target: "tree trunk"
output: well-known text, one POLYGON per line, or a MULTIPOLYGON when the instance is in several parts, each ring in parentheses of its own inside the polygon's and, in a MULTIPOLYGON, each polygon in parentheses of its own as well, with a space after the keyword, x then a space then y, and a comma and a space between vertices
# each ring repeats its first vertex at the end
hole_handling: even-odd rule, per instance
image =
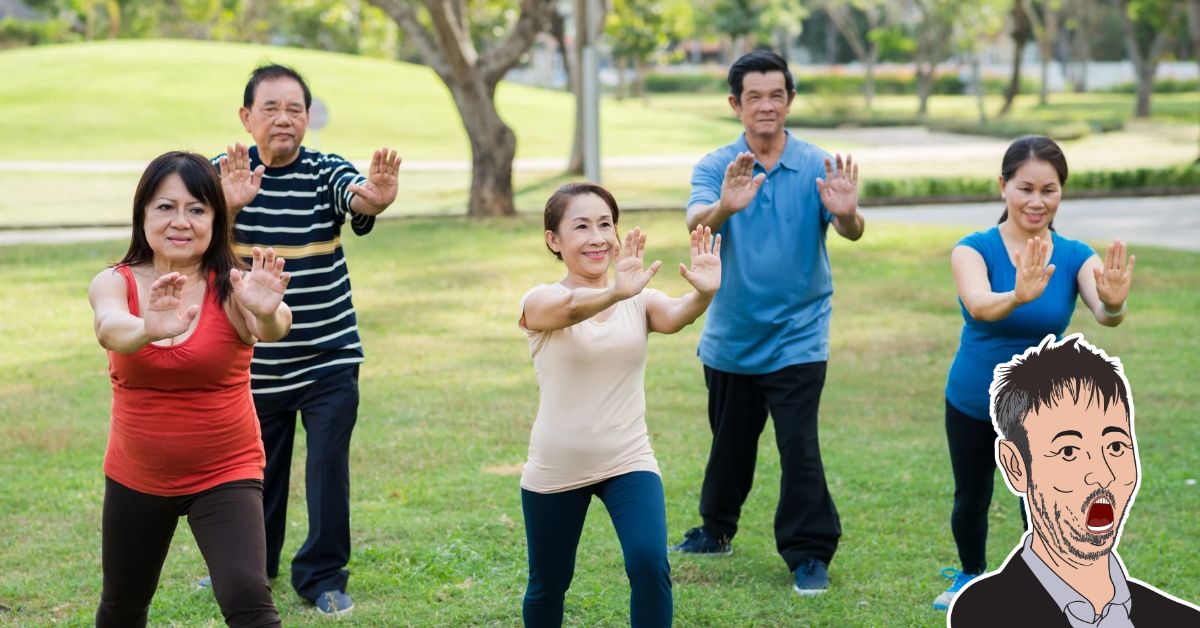
POLYGON ((616 59, 617 79, 617 100, 622 101, 628 96, 628 87, 626 79, 628 67, 628 57, 620 57, 616 59))
POLYGON ((879 51, 878 46, 875 42, 871 42, 869 51, 866 57, 865 62, 864 98, 866 111, 870 114, 873 109, 873 101, 875 94, 875 68, 879 55, 879 51))
POLYGON ((571 149, 566 170, 566 174, 577 175, 584 175, 584 132, 585 126, 581 75, 583 48, 584 39, 580 36, 587 30, 582 17, 576 2, 575 36, 569 54, 565 44, 565 34, 564 40, 559 42, 564 64, 568 70, 568 84, 573 96, 574 110, 573 136, 571 149))
POLYGON ((971 62, 972 80, 976 97, 976 101, 980 123, 984 125, 987 121, 984 88, 981 75, 979 53, 971 55, 971 62))
POLYGON ((489 87, 478 80, 448 85, 463 121, 470 143, 472 155, 472 178, 467 215, 473 217, 515 215, 513 198, 512 169, 516 146, 516 136, 500 117, 494 105, 494 86, 489 87))
POLYGON ((1014 45, 1014 49, 1010 82, 1005 92, 1005 102, 998 115, 1004 116, 1011 112, 1016 96, 1021 92, 1021 67, 1023 59, 1023 52, 1031 35, 1031 27, 1028 16, 1024 12, 1021 1, 1013 2, 1012 18, 1013 24, 1011 35, 1014 45))
POLYGON ((634 58, 635 88, 637 96, 640 97, 644 105, 649 105, 649 97, 645 87, 645 81, 646 71, 644 59, 638 58, 634 58))
MULTIPOLYGON (((1189 32, 1192 45, 1192 51, 1196 59, 1198 64, 1200 64, 1200 0, 1189 0, 1187 8, 1189 23, 1189 32)), ((1197 157, 1196 163, 1200 165, 1200 157, 1197 157)))
POLYGON ((1158 63, 1155 61, 1147 60, 1142 67, 1139 67, 1136 72, 1137 79, 1135 116, 1141 118, 1148 118, 1151 114, 1151 99, 1154 77, 1156 73, 1158 63))

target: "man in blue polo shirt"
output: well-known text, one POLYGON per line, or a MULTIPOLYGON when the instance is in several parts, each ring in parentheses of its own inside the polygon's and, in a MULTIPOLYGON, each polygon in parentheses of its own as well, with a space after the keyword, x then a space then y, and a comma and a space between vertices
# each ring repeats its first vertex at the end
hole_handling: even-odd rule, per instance
POLYGON ((777 549, 794 575, 794 591, 808 596, 828 589, 828 568, 841 534, 839 518, 826 482, 818 444, 818 408, 827 366, 832 280, 825 240, 828 225, 848 240, 860 239, 865 223, 857 208, 857 166, 793 137, 784 127, 796 91, 785 60, 772 52, 756 51, 741 57, 729 70, 730 104, 746 129, 738 140, 707 155, 694 169, 687 218, 689 229, 703 223, 723 235, 722 286, 709 309, 699 348, 709 394, 708 413, 713 439, 701 493, 700 509, 703 525, 689 530, 675 551, 702 554, 729 554, 742 506, 752 486, 759 437, 769 413, 773 417, 782 470, 781 492, 775 519, 777 549))
POLYGON ((292 330, 279 342, 256 344, 251 367, 252 390, 266 452, 263 495, 267 545, 267 575, 277 576, 285 532, 290 470, 298 412, 306 430, 305 484, 309 526, 307 538, 290 564, 293 588, 325 615, 343 615, 354 607, 346 591, 351 548, 349 500, 349 449, 359 401, 358 370, 364 359, 340 234, 346 222, 357 236, 371 232, 376 217, 396 199, 400 160, 395 151, 378 149, 365 176, 340 156, 314 151, 303 146, 312 97, 303 77, 287 66, 268 65, 256 68, 246 86, 239 119, 256 144, 248 149, 238 143, 216 158, 230 211, 235 213, 233 230, 238 254, 249 255, 251 246, 272 247, 286 262, 292 278, 284 298, 293 312, 292 330))

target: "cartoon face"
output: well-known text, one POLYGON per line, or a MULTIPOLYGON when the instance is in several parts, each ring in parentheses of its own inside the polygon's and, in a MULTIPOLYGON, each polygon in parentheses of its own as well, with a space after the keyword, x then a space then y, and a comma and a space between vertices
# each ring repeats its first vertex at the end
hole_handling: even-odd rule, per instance
POLYGON ((1085 387, 1075 401, 1068 394, 1052 407, 1043 406, 1025 417, 1024 425, 1028 435, 1031 458, 1029 463, 1027 492, 1033 525, 1049 548, 1061 556, 1092 562, 1112 551, 1127 508, 1137 489, 1138 469, 1131 423, 1122 402, 1116 401, 1103 408, 1101 400, 1085 387))

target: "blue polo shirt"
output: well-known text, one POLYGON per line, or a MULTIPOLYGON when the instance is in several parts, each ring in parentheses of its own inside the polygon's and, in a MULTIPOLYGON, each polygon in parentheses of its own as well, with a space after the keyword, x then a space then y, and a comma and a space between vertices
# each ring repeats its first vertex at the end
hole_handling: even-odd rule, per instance
MULTIPOLYGON (((990 421, 989 407, 990 403, 989 391, 996 365, 1007 362, 1030 347, 1035 346, 1048 334, 1054 334, 1057 340, 1066 331, 1076 306, 1078 295, 1077 276, 1081 267, 1094 253, 1090 246, 1083 242, 1066 238, 1051 231, 1053 247, 1049 264, 1055 264, 1055 271, 1043 292, 1037 299, 1017 307, 1006 317, 997 321, 979 321, 972 318, 960 299, 959 303, 964 321, 959 347, 949 371, 946 394, 949 403, 964 414, 982 421, 990 421)), ((986 265, 989 283, 993 292, 1007 292, 1015 288, 1016 269, 1010 259, 998 226, 966 236, 956 245, 970 247, 981 255, 986 265)))
MULTIPOLYGON (((833 282, 826 246, 826 232, 832 217, 820 200, 815 180, 824 176, 824 161, 828 153, 787 133, 787 143, 777 164, 768 172, 757 162, 753 171, 767 175, 753 201, 746 208, 730 217, 721 227, 722 284, 710 306, 697 353, 703 363, 718 370, 741 374, 765 374, 793 365, 827 360, 833 282)), ((744 134, 738 140, 705 156, 694 168, 688 207, 719 201, 725 170, 739 152, 749 150, 744 134)))

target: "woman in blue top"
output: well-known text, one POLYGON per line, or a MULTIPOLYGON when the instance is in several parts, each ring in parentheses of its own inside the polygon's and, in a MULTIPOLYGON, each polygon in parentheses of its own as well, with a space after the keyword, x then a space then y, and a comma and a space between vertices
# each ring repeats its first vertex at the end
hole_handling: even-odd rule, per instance
POLYGON ((1045 136, 1025 136, 1012 143, 1004 156, 999 185, 1006 208, 997 226, 965 237, 952 250, 951 264, 964 320, 959 348, 950 370, 946 390, 945 419, 955 486, 951 525, 963 569, 942 571, 954 583, 934 601, 934 607, 945 611, 960 588, 986 570, 985 554, 988 510, 993 492, 995 432, 989 416, 989 390, 995 365, 1009 360, 1051 333, 1061 336, 1069 324, 1078 295, 1100 324, 1115 327, 1124 320, 1135 256, 1126 260, 1124 243, 1114 240, 1102 262, 1087 244, 1057 235, 1052 225, 1068 175, 1065 157, 1057 144, 1045 136))

